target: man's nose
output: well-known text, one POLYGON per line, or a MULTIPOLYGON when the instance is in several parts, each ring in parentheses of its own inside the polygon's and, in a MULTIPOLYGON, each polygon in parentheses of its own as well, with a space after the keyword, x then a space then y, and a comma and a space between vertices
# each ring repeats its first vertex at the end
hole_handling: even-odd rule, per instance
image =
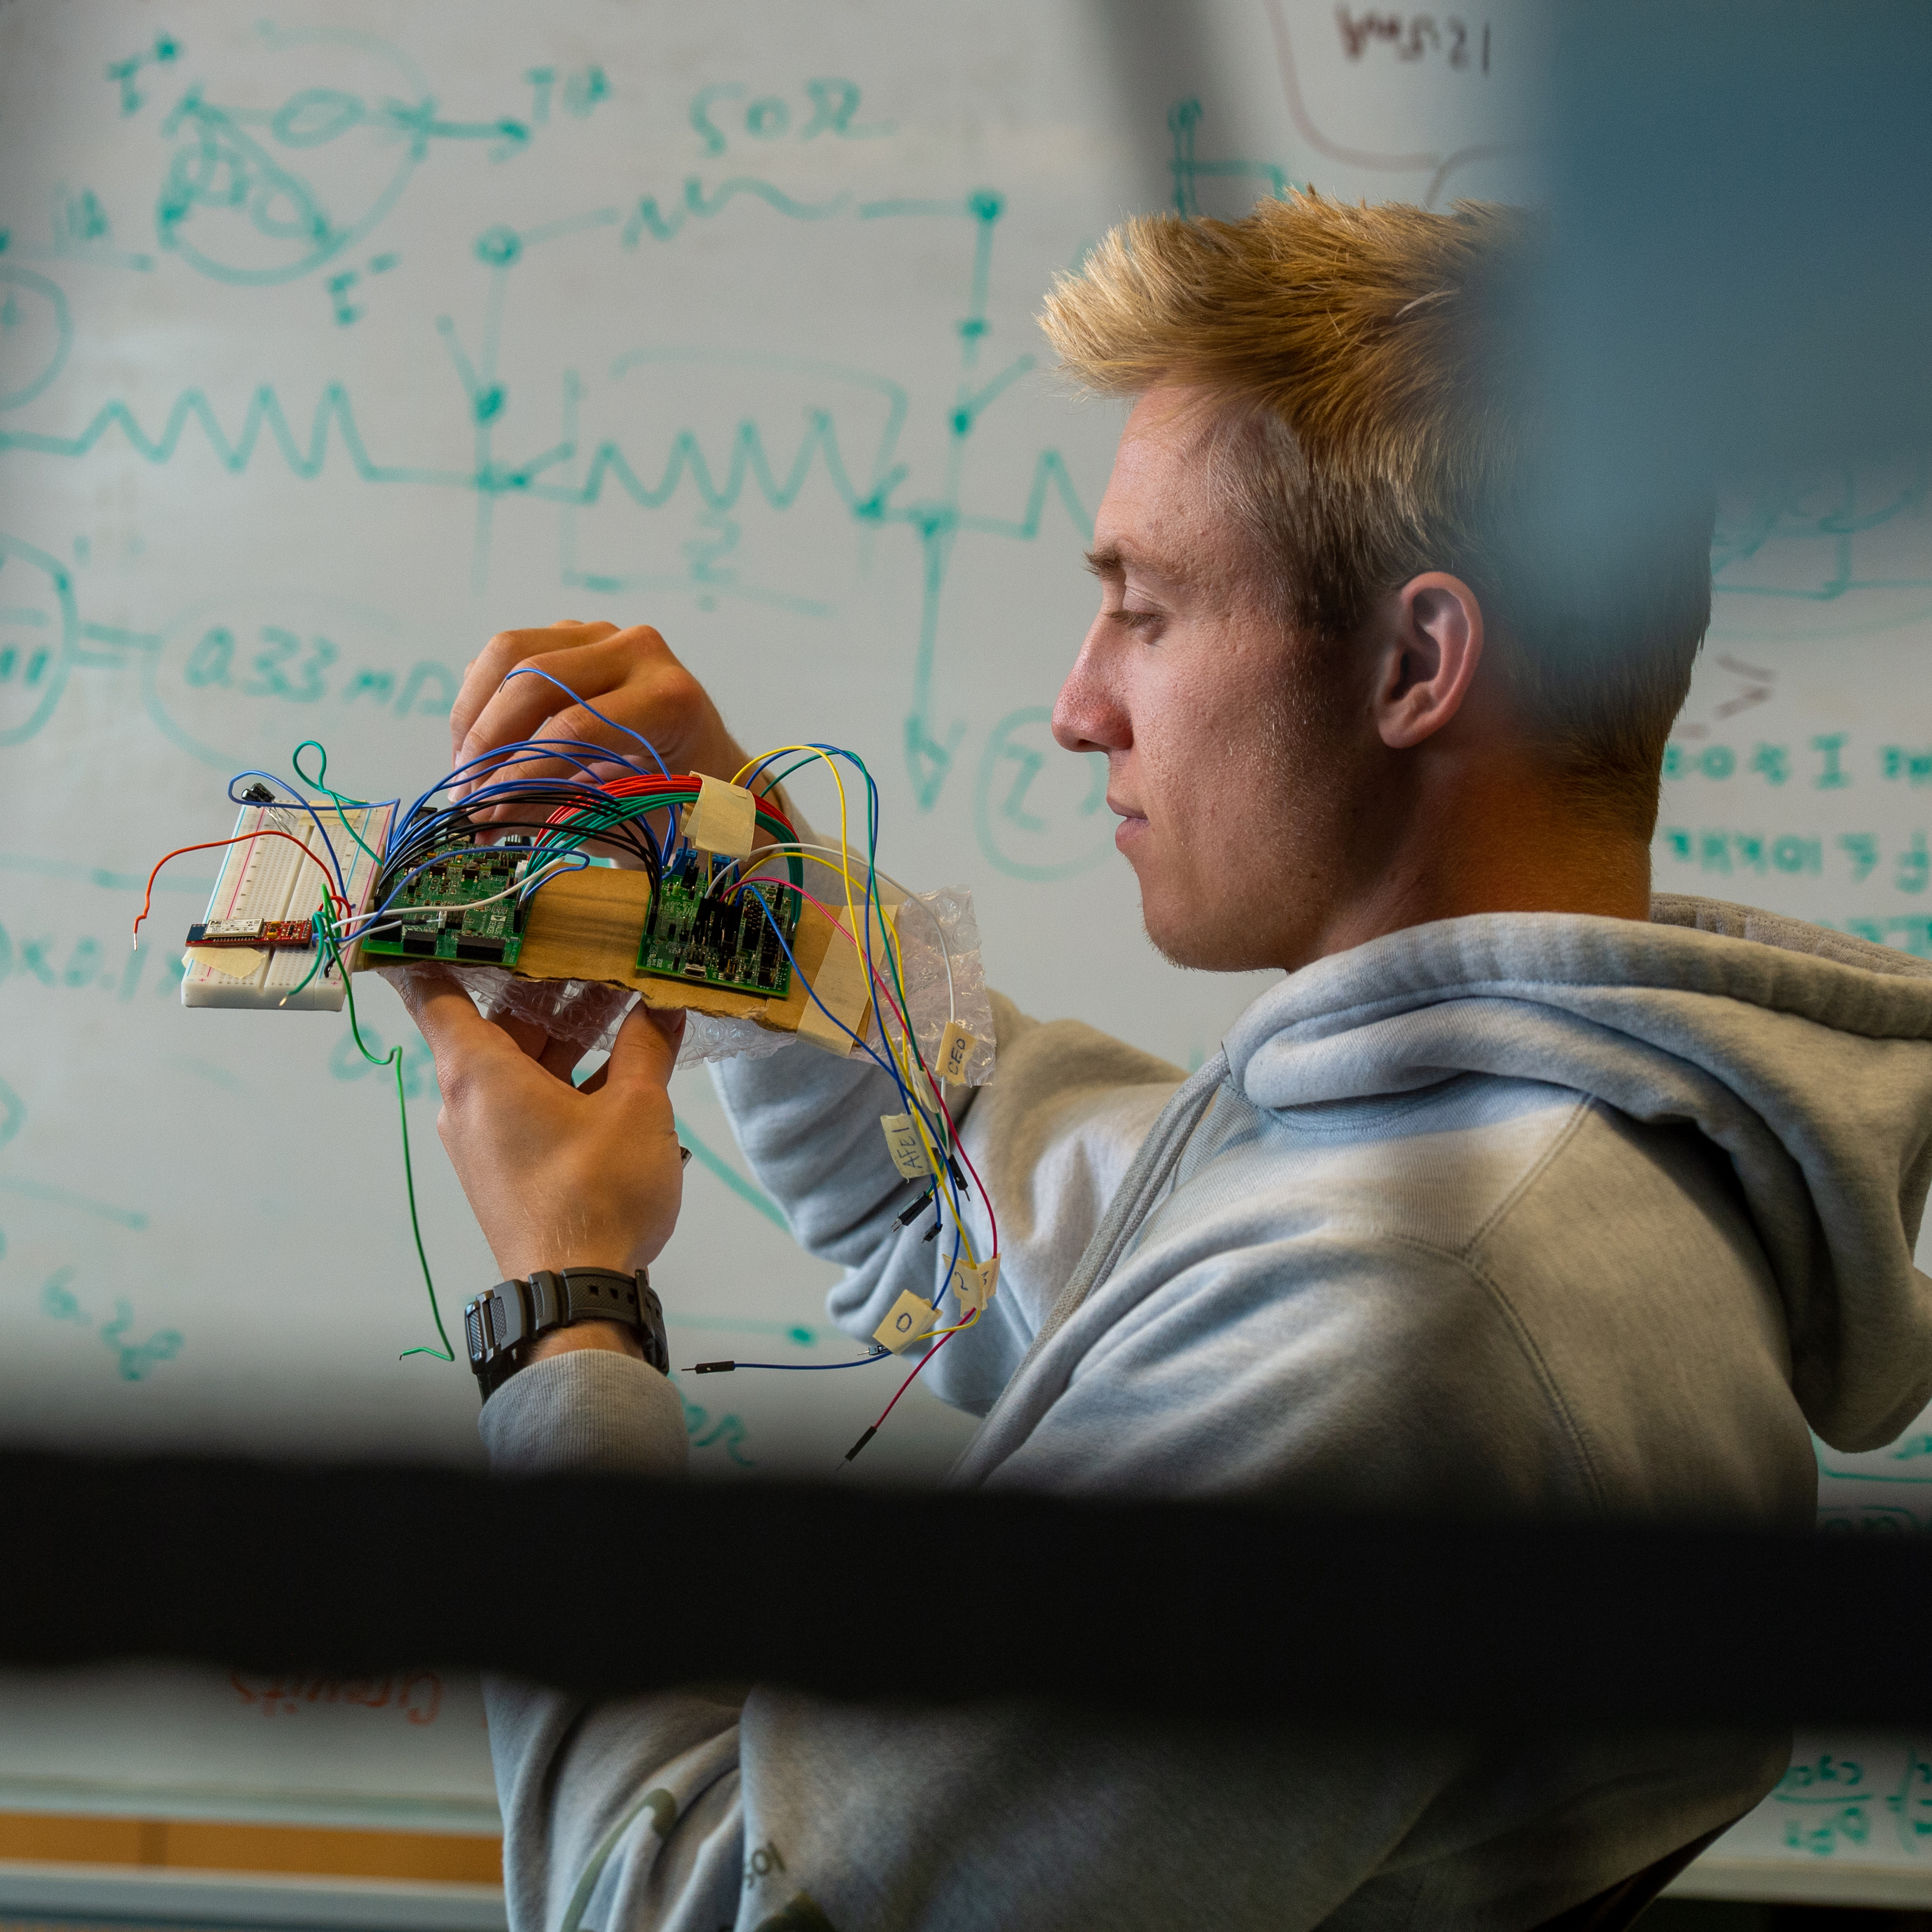
POLYGON ((1132 742, 1131 722, 1126 705, 1118 691, 1104 633, 1105 620, 1100 620, 1089 633, 1059 693, 1052 716, 1054 740, 1064 748, 1078 753, 1125 750, 1132 742))

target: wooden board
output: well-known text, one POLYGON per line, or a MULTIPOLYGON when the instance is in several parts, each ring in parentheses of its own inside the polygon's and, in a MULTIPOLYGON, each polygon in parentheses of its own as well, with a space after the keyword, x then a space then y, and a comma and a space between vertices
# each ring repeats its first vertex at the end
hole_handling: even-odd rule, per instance
POLYGON ((0 1858, 70 1864, 334 1875, 487 1884, 501 1882, 501 1846, 499 1838, 387 1830, 369 1831, 135 1816, 0 1812, 0 1858))
MULTIPOLYGON (((534 895, 515 973, 526 978, 603 982, 634 988, 655 1009, 694 1010, 722 1016, 748 1018, 772 1030, 796 1033, 811 1004, 806 981, 816 984, 834 936, 842 932, 811 904, 805 905, 793 944, 796 965, 787 998, 781 1000, 641 973, 637 965, 640 940, 650 898, 650 879, 642 871, 594 866, 556 878, 534 895)), ((830 1003, 838 1017, 862 1036, 870 1010, 861 975, 839 975, 855 984, 844 998, 835 992, 830 1003)))

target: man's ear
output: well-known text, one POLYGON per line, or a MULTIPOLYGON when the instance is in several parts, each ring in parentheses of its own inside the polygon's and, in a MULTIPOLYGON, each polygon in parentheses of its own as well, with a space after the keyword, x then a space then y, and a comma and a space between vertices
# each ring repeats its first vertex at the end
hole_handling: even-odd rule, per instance
POLYGON ((1392 749, 1411 748, 1440 730, 1456 716, 1467 696, 1481 658, 1484 644, 1484 618, 1474 592, 1462 580, 1444 572, 1420 574, 1402 586, 1385 608, 1382 650, 1371 704, 1380 737, 1392 749))

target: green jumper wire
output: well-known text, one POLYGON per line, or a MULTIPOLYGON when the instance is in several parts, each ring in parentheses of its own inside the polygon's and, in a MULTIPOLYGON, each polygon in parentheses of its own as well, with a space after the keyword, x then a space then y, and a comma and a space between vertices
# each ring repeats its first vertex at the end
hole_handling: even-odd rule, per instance
POLYGON ((334 964, 342 977, 352 1037, 364 1059, 374 1066, 392 1068, 395 1077, 408 1210, 414 1242, 433 1318, 442 1344, 441 1351, 426 1346, 405 1349, 398 1359, 427 1354, 449 1362, 455 1359, 442 1318, 421 1232, 414 1184, 401 1046, 380 1057, 371 1052, 361 1035, 350 973, 342 959, 326 898, 314 915, 318 942, 315 962, 302 982, 285 998, 292 998, 309 983, 326 962, 334 964))

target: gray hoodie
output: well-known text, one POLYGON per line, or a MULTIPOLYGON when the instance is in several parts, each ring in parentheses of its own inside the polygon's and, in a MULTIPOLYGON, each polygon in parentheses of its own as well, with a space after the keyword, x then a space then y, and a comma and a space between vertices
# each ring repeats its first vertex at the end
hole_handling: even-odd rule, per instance
MULTIPOLYGON (((1247 1494, 1332 1508, 1712 1517, 1801 1528, 1815 1506, 1810 1428, 1848 1450, 1889 1440, 1932 1394, 1932 1287, 1911 1260, 1932 1166, 1932 969, 1894 951, 1738 907, 1660 898, 1650 924, 1564 915, 1490 915, 1408 929, 1306 968, 1260 998, 1192 1078, 1072 1022, 1040 1024, 998 1004, 999 1078, 963 1102, 962 1136, 1000 1214, 1002 1287, 988 1316, 934 1358, 932 1385, 987 1418, 952 1480, 1073 1493, 1247 1494)), ((1520 1932, 1748 1808, 1783 1769, 1784 1739, 1760 1736, 1532 1740, 1249 1732, 1234 1708, 1160 1733, 1018 1704, 944 1713, 844 1707, 768 1688, 592 1703, 505 1682, 488 1693, 517 1930, 675 1928, 1453 1927, 1520 1932)), ((932 1295, 945 1258, 892 1220, 906 1199, 877 1124, 894 1106, 882 1074, 797 1050, 719 1075, 743 1150, 806 1246, 848 1265, 833 1316, 865 1335, 907 1286, 932 1295)), ((482 1430, 499 1470, 681 1467, 680 1407, 666 1382, 628 1358, 581 1352, 525 1370, 485 1408, 482 1430)), ((1042 1605, 1042 1643, 1078 1642, 1042 1605)), ((956 1628, 962 1606, 934 1605, 934 1630, 956 1628)))

